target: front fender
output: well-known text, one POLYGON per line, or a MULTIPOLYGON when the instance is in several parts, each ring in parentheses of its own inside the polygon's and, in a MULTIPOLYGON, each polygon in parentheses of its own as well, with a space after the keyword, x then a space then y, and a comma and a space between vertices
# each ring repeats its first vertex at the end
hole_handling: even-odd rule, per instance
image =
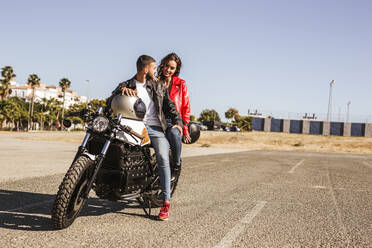
POLYGON ((80 155, 83 156, 84 156, 88 158, 93 161, 96 161, 97 157, 96 155, 91 154, 88 152, 84 152, 80 155))

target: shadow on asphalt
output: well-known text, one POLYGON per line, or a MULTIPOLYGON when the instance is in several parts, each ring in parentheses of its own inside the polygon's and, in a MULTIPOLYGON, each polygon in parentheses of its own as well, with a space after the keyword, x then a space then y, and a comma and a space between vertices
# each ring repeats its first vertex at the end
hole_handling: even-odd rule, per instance
MULTIPOLYGON (((56 195, 36 193, 16 191, 0 190, 0 228, 30 231, 54 231, 50 217, 52 205, 56 195)), ((144 215, 131 213, 119 212, 125 209, 141 209, 141 206, 134 201, 129 201, 113 202, 96 198, 89 198, 78 218, 84 216, 98 216, 110 213, 115 213, 141 217, 147 217, 144 215)))

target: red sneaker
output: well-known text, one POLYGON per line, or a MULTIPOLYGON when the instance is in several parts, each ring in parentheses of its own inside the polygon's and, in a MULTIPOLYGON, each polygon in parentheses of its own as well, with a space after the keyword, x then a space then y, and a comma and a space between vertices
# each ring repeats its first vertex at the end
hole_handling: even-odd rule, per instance
POLYGON ((159 220, 165 221, 168 220, 169 217, 170 203, 169 201, 164 201, 163 205, 160 210, 160 212, 158 216, 159 220))

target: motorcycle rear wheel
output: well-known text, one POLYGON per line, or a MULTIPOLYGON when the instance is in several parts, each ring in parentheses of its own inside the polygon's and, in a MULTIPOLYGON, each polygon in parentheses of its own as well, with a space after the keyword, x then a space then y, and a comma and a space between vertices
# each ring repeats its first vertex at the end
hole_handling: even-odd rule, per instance
POLYGON ((62 229, 66 228, 72 224, 78 215, 88 199, 83 196, 89 181, 90 170, 94 162, 85 156, 81 156, 76 159, 67 172, 60 186, 53 205, 52 212, 52 218, 53 224, 56 229, 62 229))

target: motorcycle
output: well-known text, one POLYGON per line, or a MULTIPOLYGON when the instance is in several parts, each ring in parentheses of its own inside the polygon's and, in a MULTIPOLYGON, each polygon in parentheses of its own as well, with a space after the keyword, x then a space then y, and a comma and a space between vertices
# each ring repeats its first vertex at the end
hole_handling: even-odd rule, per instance
MULTIPOLYGON (((162 206, 163 202, 161 195, 162 193, 160 185, 159 170, 154 150, 151 144, 145 125, 142 120, 143 116, 130 115, 124 116, 120 110, 126 109, 128 113, 128 98, 130 104, 137 104, 140 98, 121 96, 114 96, 111 106, 115 113, 106 113, 101 106, 94 112, 88 109, 81 110, 80 115, 89 125, 84 138, 70 166, 61 183, 52 208, 52 219, 55 229, 62 229, 71 225, 78 216, 86 202, 92 189, 99 198, 114 201, 121 201, 136 200, 141 206, 147 216, 151 217, 151 209, 162 206)), ((174 167, 170 156, 171 170, 171 196, 175 191, 182 169, 174 167)), ((200 136, 194 131, 193 142, 200 136)), ((66 120, 64 126, 72 126, 66 120)))

